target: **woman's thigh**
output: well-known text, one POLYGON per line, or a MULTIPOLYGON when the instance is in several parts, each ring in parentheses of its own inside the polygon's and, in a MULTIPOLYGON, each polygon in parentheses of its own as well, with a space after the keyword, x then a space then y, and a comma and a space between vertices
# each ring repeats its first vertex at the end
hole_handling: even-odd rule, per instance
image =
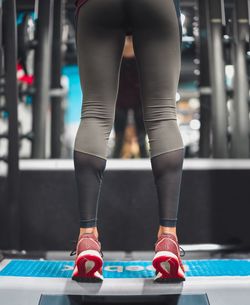
POLYGON ((85 152, 103 158, 107 158, 107 145, 111 129, 113 125, 115 113, 115 105, 117 97, 119 80, 119 74, 123 49, 125 41, 125 32, 123 26, 123 10, 121 5, 122 0, 89 0, 79 8, 77 19, 77 53, 80 79, 83 96, 81 116, 81 120, 76 137, 75 142, 74 149, 81 152, 85 152))
POLYGON ((181 59, 180 28, 178 7, 173 0, 127 0, 127 7, 129 16, 133 31, 133 43, 135 52, 139 75, 142 99, 144 120, 151 148, 151 156, 155 156, 162 153, 183 147, 183 143, 178 128, 176 118, 176 93, 178 85, 181 65, 181 59))
POLYGON ((121 0, 89 0, 79 8, 77 20, 77 52, 79 71, 81 86, 84 96, 83 102, 82 117, 98 116, 111 117, 113 114, 117 93, 119 78, 119 73, 123 48, 125 40, 125 34, 123 26, 123 12, 121 0))

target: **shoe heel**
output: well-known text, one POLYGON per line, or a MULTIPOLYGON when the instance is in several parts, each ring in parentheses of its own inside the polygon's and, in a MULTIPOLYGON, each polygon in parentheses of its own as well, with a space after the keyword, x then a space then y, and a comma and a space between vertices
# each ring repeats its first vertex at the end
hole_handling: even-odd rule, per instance
POLYGON ((171 252, 167 251, 159 251, 155 256, 153 260, 152 264, 156 271, 157 275, 155 279, 160 279, 158 278, 165 279, 174 279, 185 280, 185 276, 180 266, 179 261, 177 256, 171 252))
POLYGON ((99 252, 94 250, 85 250, 87 251, 82 251, 78 256, 76 261, 75 268, 73 272, 73 276, 72 279, 80 281, 88 280, 95 279, 99 281, 103 280, 103 277, 100 271, 103 265, 103 260, 99 252))

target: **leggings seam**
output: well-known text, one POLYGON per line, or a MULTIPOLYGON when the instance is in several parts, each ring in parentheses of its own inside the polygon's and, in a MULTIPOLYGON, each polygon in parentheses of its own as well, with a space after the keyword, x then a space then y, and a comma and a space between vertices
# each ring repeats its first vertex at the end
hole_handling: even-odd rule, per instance
POLYGON ((75 151, 86 154, 100 158, 106 161, 107 161, 107 159, 98 155, 91 153, 83 151, 77 150, 79 149, 74 149, 75 151))
POLYGON ((178 150, 183 150, 186 148, 182 146, 182 147, 170 150, 156 155, 151 157, 151 159, 155 157, 159 156, 166 153, 172 152, 178 150))

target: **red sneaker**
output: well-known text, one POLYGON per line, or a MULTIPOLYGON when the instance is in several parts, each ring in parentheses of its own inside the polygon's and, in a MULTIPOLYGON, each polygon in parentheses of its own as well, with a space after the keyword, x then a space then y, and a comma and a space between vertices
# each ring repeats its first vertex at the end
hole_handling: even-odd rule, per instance
POLYGON ((73 274, 72 275, 72 279, 79 282, 99 282, 103 281, 102 269, 103 263, 103 254, 101 250, 101 244, 93 233, 83 233, 79 238, 77 244, 76 250, 72 251, 70 255, 77 255, 74 266, 73 274))
POLYGON ((185 253, 183 249, 179 246, 177 238, 173 234, 169 233, 162 233, 155 244, 155 255, 152 262, 153 265, 156 270, 156 276, 154 280, 155 282, 159 282, 184 281, 185 279, 185 270, 180 257, 180 249, 185 253))

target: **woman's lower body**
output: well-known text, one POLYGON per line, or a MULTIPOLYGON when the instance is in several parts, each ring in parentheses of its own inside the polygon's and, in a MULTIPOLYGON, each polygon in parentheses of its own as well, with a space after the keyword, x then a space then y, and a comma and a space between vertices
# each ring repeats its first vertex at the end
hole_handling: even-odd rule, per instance
POLYGON ((145 128, 149 139, 150 157, 159 203, 159 226, 158 237, 163 233, 176 235, 176 229, 183 160, 184 156, 184 146, 177 122, 176 113, 176 94, 179 78, 181 62, 180 39, 181 31, 178 5, 177 0, 88 0, 78 10, 77 19, 77 50, 79 70, 83 97, 81 120, 75 141, 74 152, 74 160, 80 212, 80 236, 84 233, 94 233, 98 238, 97 223, 97 217, 99 196, 103 175, 106 165, 108 140, 114 122, 116 101, 119 83, 119 75, 125 38, 128 31, 133 37, 133 42, 139 76, 141 91, 142 108, 145 128))

